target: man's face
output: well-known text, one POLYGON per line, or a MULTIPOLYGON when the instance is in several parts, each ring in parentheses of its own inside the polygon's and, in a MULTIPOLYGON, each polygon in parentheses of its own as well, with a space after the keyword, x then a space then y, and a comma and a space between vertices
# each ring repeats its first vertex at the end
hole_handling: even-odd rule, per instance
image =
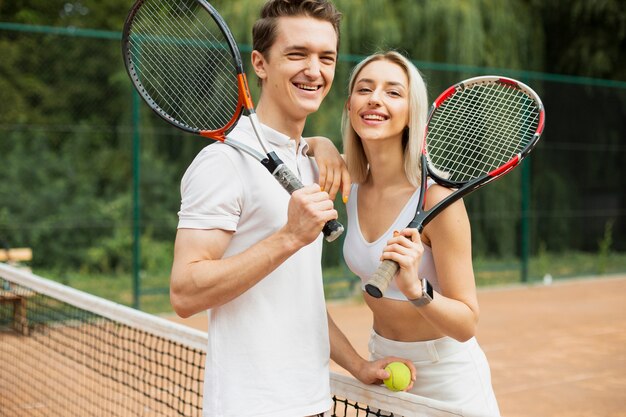
POLYGON ((317 111, 322 101, 329 91, 333 82, 337 56, 337 36, 331 23, 308 17, 283 17, 278 20, 276 40, 263 58, 259 53, 253 60, 255 71, 262 81, 262 105, 271 108, 274 113, 290 119, 303 119, 313 112, 317 111))

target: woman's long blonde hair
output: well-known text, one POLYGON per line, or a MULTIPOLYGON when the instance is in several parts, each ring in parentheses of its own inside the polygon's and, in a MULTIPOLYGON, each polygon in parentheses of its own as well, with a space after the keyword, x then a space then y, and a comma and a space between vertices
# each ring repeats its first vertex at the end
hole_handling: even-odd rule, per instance
POLYGON ((387 61, 396 64, 402 68, 407 75, 409 86, 409 119, 408 126, 403 135, 404 159, 404 167, 407 178, 413 186, 419 187, 421 171, 420 159, 428 108, 426 85, 419 71, 408 59, 398 52, 394 51, 387 51, 371 55, 356 65, 352 71, 349 84, 349 97, 344 107, 342 116, 343 148, 348 169, 352 180, 356 183, 361 183, 365 181, 368 175, 369 165, 361 140, 352 127, 349 119, 348 102, 352 93, 356 79, 361 70, 370 63, 377 61, 387 61))

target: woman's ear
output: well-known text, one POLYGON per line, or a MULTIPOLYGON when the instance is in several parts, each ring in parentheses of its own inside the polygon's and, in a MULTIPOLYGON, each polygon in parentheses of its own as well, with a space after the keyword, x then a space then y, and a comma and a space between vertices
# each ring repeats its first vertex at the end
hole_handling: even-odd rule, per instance
POLYGON ((266 69, 265 71, 266 62, 265 58, 258 50, 253 50, 251 54, 251 60, 252 66, 257 76, 262 80, 266 78, 266 69))

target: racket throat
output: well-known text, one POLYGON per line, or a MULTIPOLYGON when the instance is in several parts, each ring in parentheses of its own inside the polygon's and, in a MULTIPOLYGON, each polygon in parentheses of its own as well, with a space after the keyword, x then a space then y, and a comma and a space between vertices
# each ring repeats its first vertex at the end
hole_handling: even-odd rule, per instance
POLYGON ((266 156, 261 162, 272 175, 276 172, 279 167, 279 166, 284 165, 284 162, 280 159, 276 153, 272 151, 272 152, 267 153, 266 156))
POLYGON ((420 234, 422 232, 427 222, 424 221, 427 216, 425 215, 423 211, 419 210, 416 214, 415 218, 408 224, 407 228, 416 228, 420 234))
POLYGON ((291 194, 296 190, 302 188, 303 186, 300 180, 284 163, 273 151, 266 154, 266 157, 261 162, 286 190, 291 194))

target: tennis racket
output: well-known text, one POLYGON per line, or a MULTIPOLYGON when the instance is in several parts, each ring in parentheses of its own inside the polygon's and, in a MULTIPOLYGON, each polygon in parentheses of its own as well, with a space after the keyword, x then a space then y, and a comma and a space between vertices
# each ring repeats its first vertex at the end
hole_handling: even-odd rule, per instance
MULTIPOLYGON (((137 91, 152 110, 169 123, 184 131, 225 143, 244 152, 261 162, 290 194, 304 186, 301 182, 268 145, 255 112, 241 58, 236 42, 225 21, 209 3, 203 0, 137 0, 132 7, 125 22, 122 43, 123 56, 127 71, 137 91), (262 152, 250 145, 227 136, 244 112, 249 118, 262 152)), ((325 224, 323 232, 327 241, 334 241, 343 231, 343 226, 335 219, 325 224)))
MULTIPOLYGON (((530 153, 537 143, 543 131, 545 120, 544 107, 538 95, 526 85, 518 81, 498 76, 482 76, 468 79, 450 87, 435 100, 429 111, 421 158, 421 190, 416 213, 408 228, 417 228, 419 232, 437 215, 455 201, 511 171, 530 153), (450 195, 428 210, 424 209, 424 203, 428 178, 432 178, 436 183, 454 190, 450 195)), ((372 297, 381 298, 400 266, 392 260, 384 260, 366 284, 366 290, 372 297)))

